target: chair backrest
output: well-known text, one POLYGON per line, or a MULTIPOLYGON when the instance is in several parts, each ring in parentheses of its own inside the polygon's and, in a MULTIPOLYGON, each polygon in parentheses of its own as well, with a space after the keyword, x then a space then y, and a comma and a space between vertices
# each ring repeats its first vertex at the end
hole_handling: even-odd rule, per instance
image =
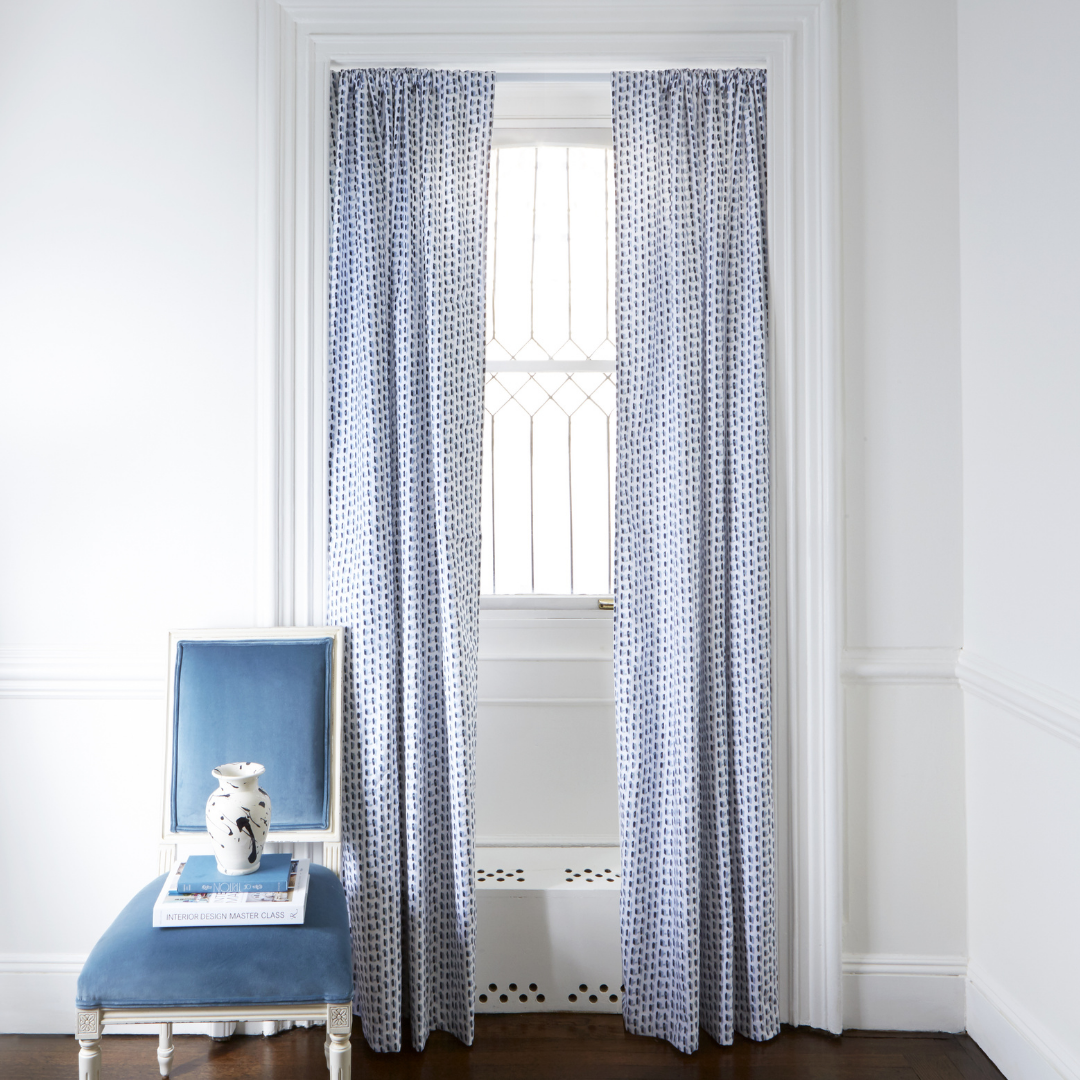
POLYGON ((217 785, 210 771, 222 763, 256 760, 267 768, 260 782, 272 800, 271 840, 340 842, 341 693, 344 633, 342 628, 263 628, 257 629, 173 631, 170 636, 163 841, 196 840, 207 836, 204 817, 206 800, 217 785))

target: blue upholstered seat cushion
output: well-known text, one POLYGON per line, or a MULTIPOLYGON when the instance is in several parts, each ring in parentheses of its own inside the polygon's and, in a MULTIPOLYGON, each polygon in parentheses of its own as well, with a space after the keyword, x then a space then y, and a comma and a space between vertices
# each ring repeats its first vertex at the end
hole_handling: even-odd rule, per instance
POLYGON ((329 824, 332 657, 332 637, 309 639, 245 640, 181 640, 177 645, 174 692, 171 822, 174 831, 204 833, 206 801, 217 785, 210 772, 221 763, 254 760, 267 768, 259 783, 272 798, 271 831, 327 828, 329 824))
POLYGON ((78 1008, 336 1002, 352 1000, 352 969, 347 907, 342 885, 330 869, 311 865, 305 924, 294 926, 152 928, 152 908, 166 877, 156 879, 133 898, 94 947, 78 979, 77 1002, 78 1008))

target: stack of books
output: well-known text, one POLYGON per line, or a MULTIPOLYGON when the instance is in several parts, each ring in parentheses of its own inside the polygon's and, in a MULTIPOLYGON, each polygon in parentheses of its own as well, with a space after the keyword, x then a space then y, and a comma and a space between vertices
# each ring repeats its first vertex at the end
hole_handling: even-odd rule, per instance
POLYGON ((294 859, 290 854, 263 854, 259 871, 243 876, 224 875, 218 872, 214 856, 194 856, 176 865, 166 879, 153 910, 153 926, 159 928, 199 926, 243 926, 303 924, 305 918, 310 859, 294 859))

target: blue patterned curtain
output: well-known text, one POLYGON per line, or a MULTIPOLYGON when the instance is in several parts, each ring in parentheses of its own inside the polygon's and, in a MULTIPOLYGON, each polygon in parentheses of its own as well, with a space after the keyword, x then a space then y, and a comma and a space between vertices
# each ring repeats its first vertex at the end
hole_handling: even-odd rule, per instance
POLYGON ((688 1053, 697 1048, 699 1025, 720 1043, 731 1043, 734 1031, 760 1041, 778 1033, 774 814, 770 730, 769 454, 767 374, 765 74, 759 70, 615 73, 613 84, 619 296, 616 588, 616 686, 623 874, 622 927, 626 1025, 631 1032, 662 1037, 688 1053))
POLYGON ((329 304, 330 388, 330 489, 328 622, 346 626, 342 870, 350 905, 356 1000, 366 1039, 376 1051, 399 1051, 403 1010, 410 1016, 413 1047, 422 1049, 431 1030, 445 1029, 472 1043, 474 990, 473 799, 477 667, 487 192, 494 78, 488 73, 402 70, 350 70, 333 74, 329 304))

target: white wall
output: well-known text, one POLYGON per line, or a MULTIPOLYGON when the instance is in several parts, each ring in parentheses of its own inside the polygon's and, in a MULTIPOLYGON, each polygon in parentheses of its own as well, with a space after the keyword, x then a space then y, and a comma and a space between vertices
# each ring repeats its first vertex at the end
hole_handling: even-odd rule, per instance
POLYGON ((132 892, 157 872, 155 832, 160 785, 166 635, 170 626, 250 624, 254 616, 255 6, 253 0, 82 3, 43 0, 0 7, 0 607, 0 862, 20 885, 5 892, 0 929, 0 1030, 71 1030, 77 964, 132 892), (148 792, 148 814, 126 812, 122 800, 131 790, 148 792), (109 886, 76 901, 61 890, 88 880, 109 886), (33 807, 26 800, 39 783, 47 794, 33 807))
POLYGON ((844 0, 841 6, 841 53, 847 645, 846 774, 845 1026, 957 1030, 963 1028, 963 958, 966 952, 962 701, 951 671, 962 640, 962 575, 956 40, 955 5, 941 0, 844 0))
POLYGON ((962 539, 959 338, 959 227, 958 223, 956 13, 952 0, 844 0, 841 6, 841 45, 844 359, 846 372, 847 608, 848 645, 860 647, 959 646, 962 638, 961 560, 962 539))
POLYGON ((1080 292, 1080 209, 1076 179, 1080 172, 1080 69, 1076 62, 1080 7, 1070 0, 961 0, 959 7, 960 156, 965 493, 965 679, 969 686, 967 713, 971 989, 970 1030, 1012 1080, 1057 1076, 1080 1077, 1080 926, 1076 901, 1080 888, 1080 563, 1075 548, 1080 525, 1076 472, 1080 454, 1080 362, 1075 313, 1080 292))
MULTIPOLYGON (((118 809, 121 791, 143 784, 158 798, 165 634, 171 626, 245 624, 255 617, 255 13, 253 0, 171 0, 156 4, 56 1, 7 5, 0 15, 0 492, 5 509, 0 543, 0 853, 4 865, 32 867, 34 883, 0 919, 0 1029, 69 1031, 77 965, 130 892, 156 872, 155 815, 129 822, 118 809), (48 832, 63 841, 45 852, 21 829, 29 780, 44 761, 63 795, 43 810, 48 832), (108 864, 116 890, 86 901, 75 916, 57 889, 108 864)), ((955 686, 944 676, 961 641, 955 25, 953 4, 936 0, 844 0, 841 4, 848 695, 847 1021, 869 1026, 956 1026, 954 958, 965 953, 962 728, 955 686)), ((600 767, 587 814, 557 822, 566 799, 548 790, 553 834, 602 835, 612 818, 613 761, 600 767)), ((480 830, 530 829, 519 801, 506 816, 514 778, 481 758, 480 830)), ((579 735, 610 741, 610 705, 596 704, 579 735)), ((485 663, 485 694, 501 698, 504 669, 485 663)), ((489 706, 480 724, 499 725, 499 706, 489 706)), ((590 683, 580 697, 606 697, 590 683)))
POLYGON ((584 597, 576 599, 580 606, 522 611, 488 608, 481 611, 480 634, 476 824, 477 844, 495 848, 585 846, 617 848, 619 829, 615 727, 612 613, 599 610, 584 597))

